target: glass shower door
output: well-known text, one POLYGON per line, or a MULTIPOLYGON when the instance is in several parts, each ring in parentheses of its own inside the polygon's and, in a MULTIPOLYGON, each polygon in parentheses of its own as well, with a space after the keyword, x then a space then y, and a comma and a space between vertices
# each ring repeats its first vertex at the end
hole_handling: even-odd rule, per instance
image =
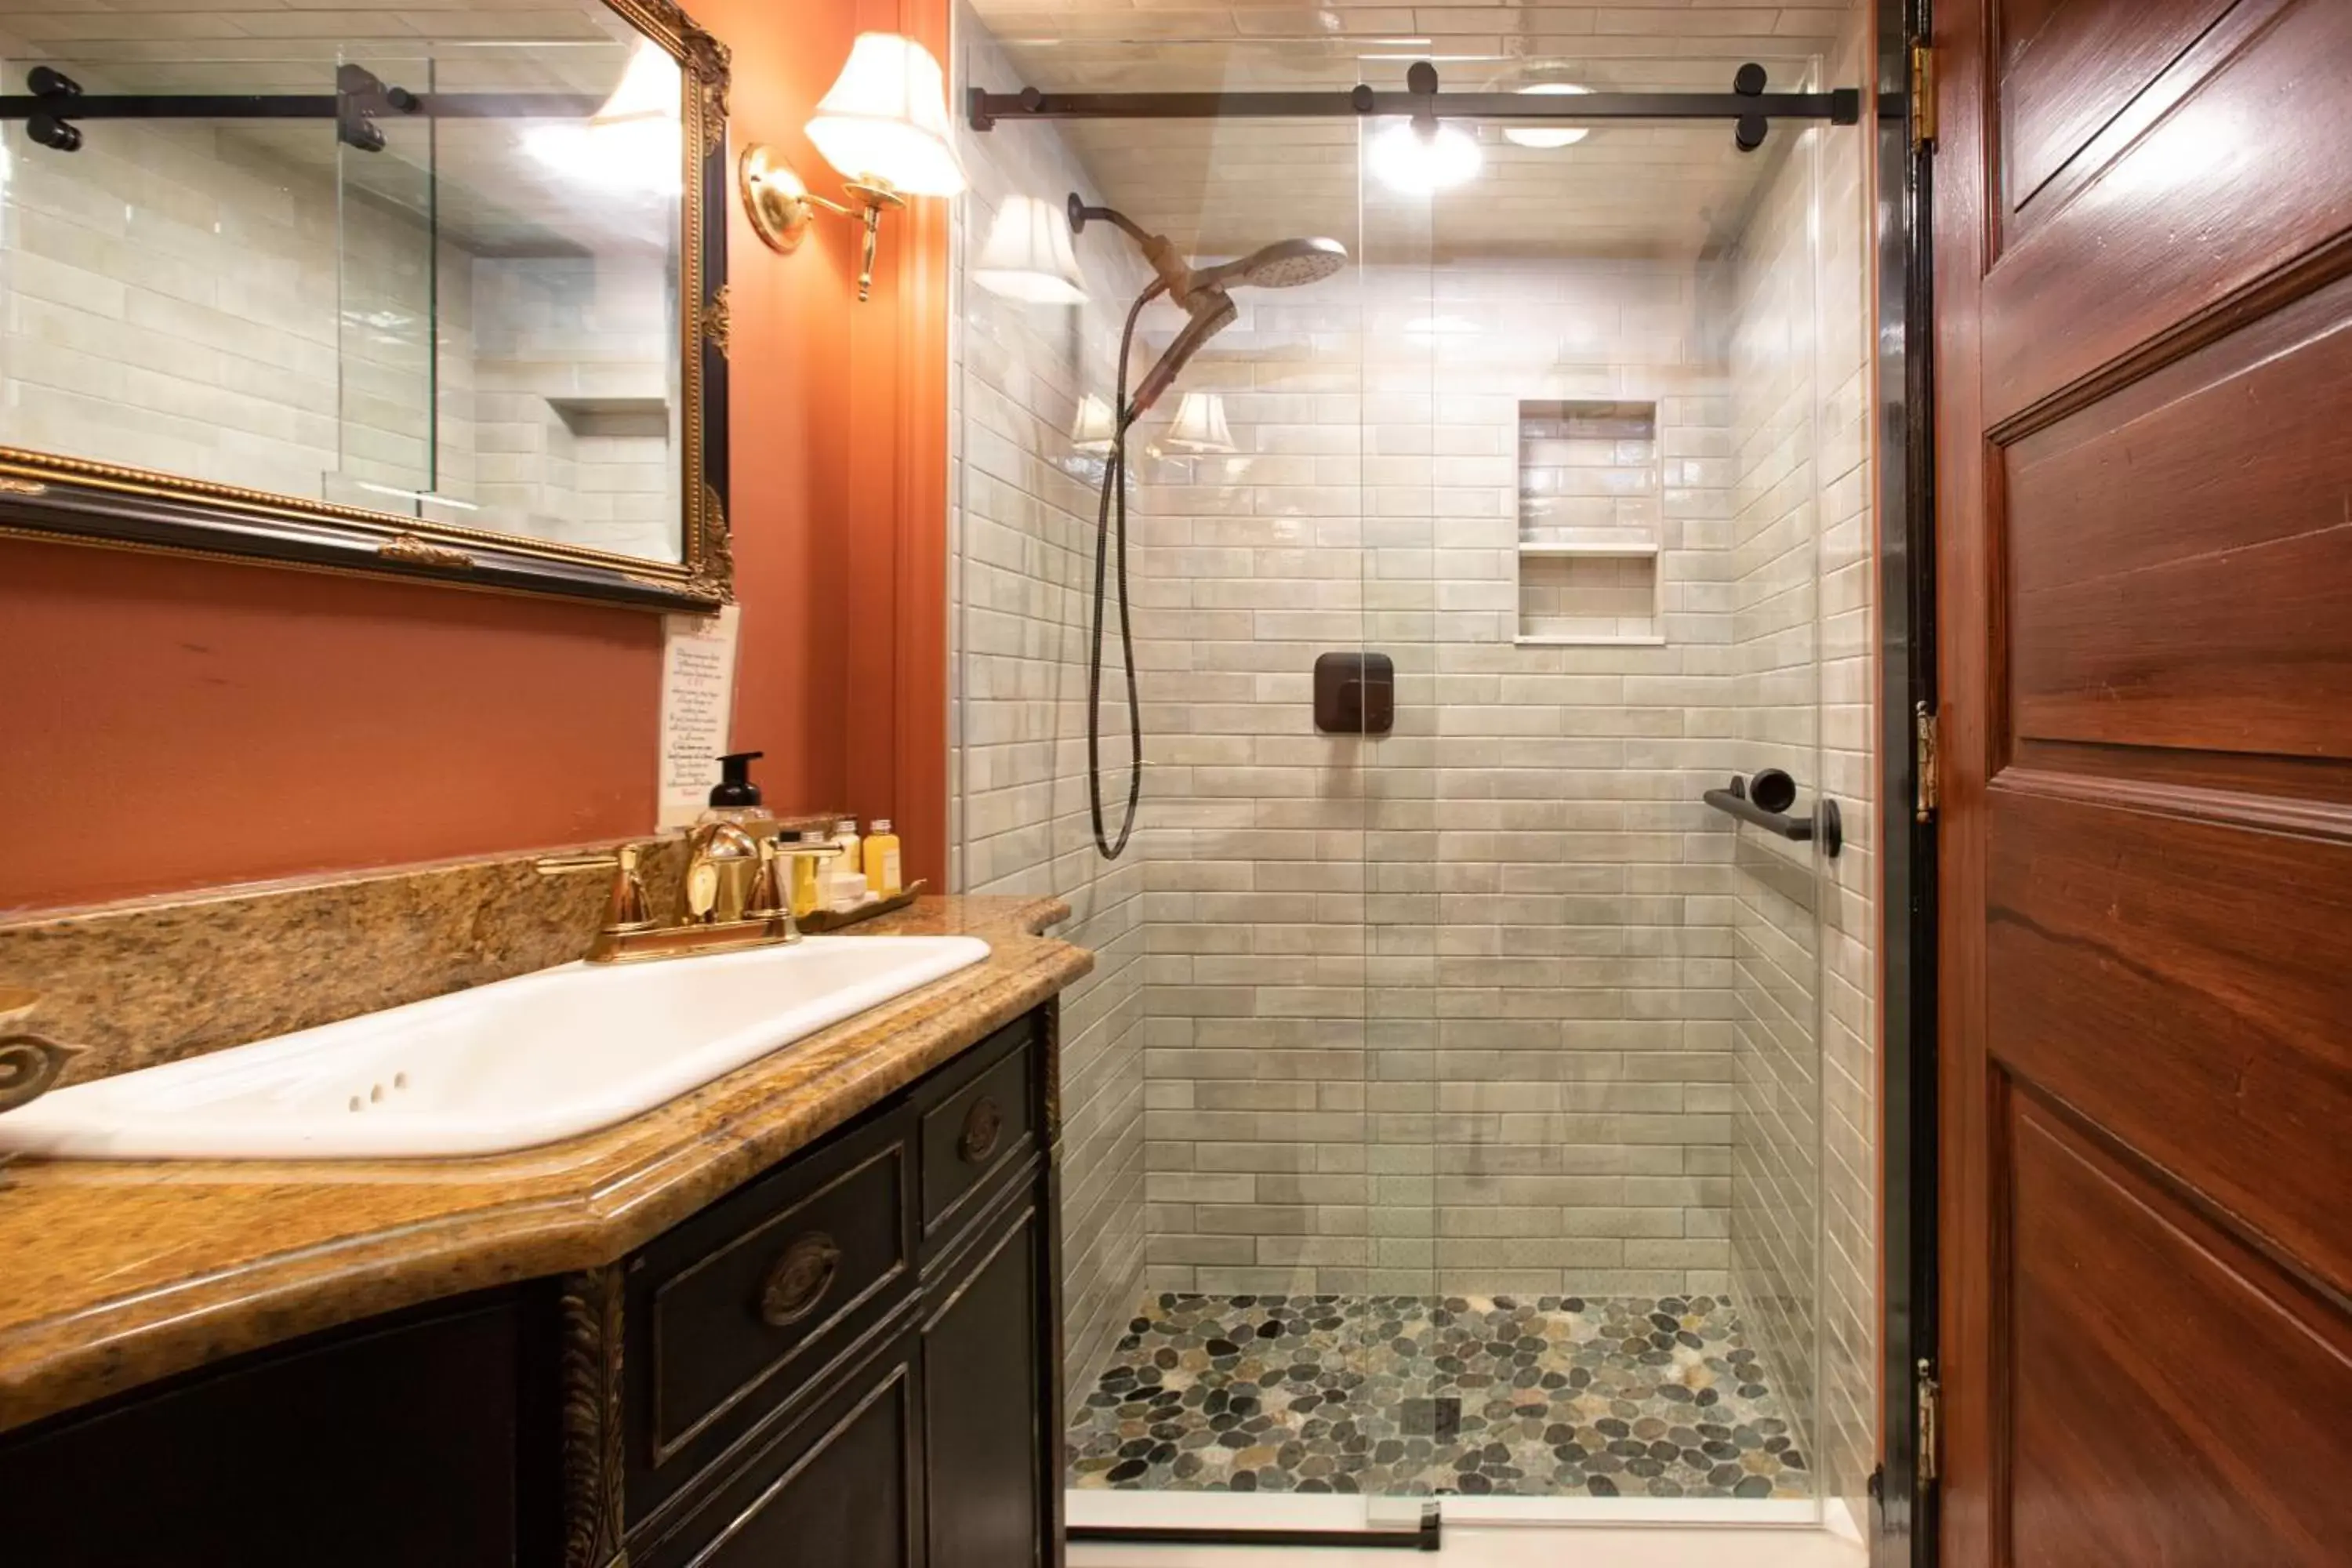
MULTIPOLYGON (((1398 669, 1396 731, 1367 747, 1370 1158, 1384 1182, 1395 1283, 1418 1299, 1381 1309, 1415 1325, 1399 1408, 1429 1446, 1406 1436, 1402 1472, 1367 1472, 1393 1496, 1440 1493, 1448 1518, 1810 1517, 1820 931, 1815 851, 1738 826, 1700 801, 1735 773, 1785 768, 1811 800, 1821 784, 1812 387, 1811 144, 1792 128, 1763 156, 1738 153, 1725 124, 1612 124, 1564 140, 1559 129, 1461 122, 1404 158, 1370 125, 1363 163, 1366 640, 1398 669)), ((1699 90, 1738 62, 1518 59, 1446 69, 1448 85, 1699 90)))

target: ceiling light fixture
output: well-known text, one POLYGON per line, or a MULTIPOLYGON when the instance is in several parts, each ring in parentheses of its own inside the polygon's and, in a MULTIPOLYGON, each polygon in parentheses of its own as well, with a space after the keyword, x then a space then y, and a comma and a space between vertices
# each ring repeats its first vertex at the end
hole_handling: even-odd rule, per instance
MULTIPOLYGON (((1512 127, 1503 131, 1505 139, 1517 145, 1532 149, 1549 150, 1562 148, 1582 141, 1590 134, 1590 127, 1512 127)), ((1521 87, 1517 90, 1522 95, 1588 95, 1591 89, 1580 85, 1564 82, 1540 82, 1521 87)))
POLYGON ((1475 139, 1462 127, 1440 121, 1425 129, 1410 121, 1399 121, 1376 133, 1366 149, 1371 172, 1391 188, 1408 195, 1428 195, 1461 184, 1475 177, 1483 165, 1483 153, 1475 139))

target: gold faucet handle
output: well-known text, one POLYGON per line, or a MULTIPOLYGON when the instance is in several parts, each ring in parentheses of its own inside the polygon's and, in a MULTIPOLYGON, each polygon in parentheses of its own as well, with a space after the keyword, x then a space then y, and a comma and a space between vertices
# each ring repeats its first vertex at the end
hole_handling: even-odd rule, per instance
POLYGON ((772 839, 762 837, 758 841, 759 863, 754 872, 743 910, 745 919, 770 919, 786 913, 786 900, 778 870, 777 847, 772 839))
POLYGON ((609 869, 614 871, 603 929, 609 932, 647 930, 654 926, 647 898, 638 868, 643 846, 634 842, 621 845, 612 852, 541 858, 534 867, 542 875, 552 876, 582 871, 609 869))

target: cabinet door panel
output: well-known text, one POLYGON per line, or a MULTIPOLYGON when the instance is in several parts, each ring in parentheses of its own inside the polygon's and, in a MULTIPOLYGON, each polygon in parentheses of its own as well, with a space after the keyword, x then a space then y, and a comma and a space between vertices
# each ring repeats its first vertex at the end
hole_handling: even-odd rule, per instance
POLYGON ((712 1487, 663 1539, 632 1551, 631 1561, 650 1568, 776 1568, 784 1564, 823 1564, 826 1568, 913 1568, 919 1562, 919 1482, 913 1460, 917 1437, 915 1340, 908 1333, 844 1382, 843 1390, 786 1432, 731 1479, 712 1487))
POLYGON ((521 1363, 520 1304, 510 1294, 481 1305, 360 1331, 345 1331, 247 1360, 94 1414, 69 1418, 0 1445, 0 1561, 15 1568, 171 1568, 182 1564, 236 1564, 240 1568, 510 1568, 517 1559, 518 1435, 513 1414, 521 1363))
POLYGON ((925 1427, 930 1568, 1030 1568, 1041 1561, 1043 1525, 1041 1458, 1054 1435, 1042 1430, 1048 1410, 1043 1382, 1040 1267, 1045 1252, 1043 1215, 1026 1192, 1017 1211, 986 1226, 930 1310, 923 1338, 925 1427))

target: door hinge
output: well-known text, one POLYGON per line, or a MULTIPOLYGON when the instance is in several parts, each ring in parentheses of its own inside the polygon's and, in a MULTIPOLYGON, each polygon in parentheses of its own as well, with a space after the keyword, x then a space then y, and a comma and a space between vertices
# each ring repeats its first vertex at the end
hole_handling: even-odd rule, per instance
POLYGON ((1940 1386, 1927 1358, 1916 1362, 1917 1445, 1914 1477, 1918 1489, 1934 1484, 1939 1477, 1940 1407, 1940 1386))
POLYGON ((1939 715, 1923 700, 1915 704, 1915 821, 1924 824, 1932 820, 1939 804, 1939 715))
POLYGON ((1923 42, 1913 41, 1909 53, 1909 96, 1911 144, 1914 151, 1932 151, 1937 138, 1936 50, 1923 42))

